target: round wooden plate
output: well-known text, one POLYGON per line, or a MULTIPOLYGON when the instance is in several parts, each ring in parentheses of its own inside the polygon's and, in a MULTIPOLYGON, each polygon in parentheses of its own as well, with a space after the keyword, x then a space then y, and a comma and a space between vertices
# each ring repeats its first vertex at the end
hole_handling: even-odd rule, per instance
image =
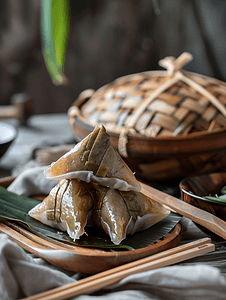
MULTIPOLYGON (((182 229, 180 221, 169 233, 167 233, 164 237, 147 247, 130 251, 106 251, 98 249, 88 248, 75 246, 46 237, 44 238, 37 235, 31 232, 17 223, 9 221, 0 222, 0 232, 6 233, 13 241, 26 250, 62 269, 89 274, 93 274, 142 258, 152 255, 170 248, 176 247, 180 242, 182 234, 182 229)), ((13 181, 13 178, 4 178, 0 180, 0 185, 6 187, 13 181)))

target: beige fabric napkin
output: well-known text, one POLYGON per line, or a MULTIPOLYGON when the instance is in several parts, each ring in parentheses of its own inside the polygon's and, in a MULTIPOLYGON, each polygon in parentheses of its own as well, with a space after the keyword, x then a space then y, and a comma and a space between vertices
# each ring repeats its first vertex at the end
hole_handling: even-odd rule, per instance
POLYGON ((18 195, 29 196, 36 194, 48 194, 53 187, 58 183, 58 180, 50 180, 46 178, 45 173, 45 172, 49 166, 37 166, 39 167, 29 168, 22 172, 13 182, 8 188, 7 190, 18 194, 18 195))
MULTIPOLYGON (((226 298, 226 286, 224 278, 220 273, 218 269, 208 266, 200 265, 194 266, 173 266, 145 272, 129 276, 118 283, 96 292, 91 295, 82 295, 72 299, 83 300, 95 300, 93 299, 112 300, 158 299, 173 300, 222 300, 226 298)), ((16 244, 10 241, 6 234, 0 234, 0 300, 15 300, 23 297, 27 297, 56 287, 75 282, 78 274, 70 274, 51 265, 41 259, 32 257, 16 244)))
POLYGON ((54 288, 58 286, 71 283, 75 281, 75 279, 71 278, 63 272, 58 270, 57 268, 51 267, 41 259, 35 258, 28 254, 20 247, 16 244, 10 240, 6 234, 0 234, 0 300, 12 300, 31 295, 36 294, 42 291, 54 288))

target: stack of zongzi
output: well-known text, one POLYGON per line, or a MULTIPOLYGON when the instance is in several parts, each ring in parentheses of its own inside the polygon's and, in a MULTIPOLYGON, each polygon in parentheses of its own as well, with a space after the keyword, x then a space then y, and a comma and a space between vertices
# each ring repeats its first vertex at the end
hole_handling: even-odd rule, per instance
POLYGON ((87 221, 89 216, 93 224, 102 228, 110 237, 114 244, 119 244, 129 234, 148 228, 162 219, 170 212, 154 201, 139 192, 140 186, 134 175, 111 144, 109 136, 103 126, 100 129, 97 125, 93 132, 57 161, 50 166, 46 173, 47 178, 52 179, 58 179, 60 183, 51 190, 49 195, 38 205, 29 212, 30 216, 46 224, 66 231, 73 240, 77 239, 84 234, 87 221))

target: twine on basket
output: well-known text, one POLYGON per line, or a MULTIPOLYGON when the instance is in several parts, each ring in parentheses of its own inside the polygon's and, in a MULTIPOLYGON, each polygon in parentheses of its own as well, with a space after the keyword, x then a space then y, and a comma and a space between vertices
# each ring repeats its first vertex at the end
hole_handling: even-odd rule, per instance
MULTIPOLYGON (((159 65, 167 69, 167 74, 165 75, 169 78, 157 88, 154 91, 141 105, 136 108, 133 115, 128 123, 128 125, 123 128, 119 136, 118 145, 118 149, 120 154, 124 157, 128 157, 127 147, 128 139, 128 134, 132 131, 134 131, 134 127, 137 122, 152 101, 165 91, 176 83, 181 80, 189 86, 193 88, 201 94, 211 102, 215 107, 217 109, 221 112, 224 117, 226 117, 226 109, 224 105, 214 96, 208 91, 200 85, 186 76, 185 72, 181 70, 183 66, 189 63, 193 58, 193 57, 190 53, 184 52, 176 59, 171 56, 163 59, 159 61, 159 65)), ((180 132, 175 132, 174 135, 176 135, 180 132)))

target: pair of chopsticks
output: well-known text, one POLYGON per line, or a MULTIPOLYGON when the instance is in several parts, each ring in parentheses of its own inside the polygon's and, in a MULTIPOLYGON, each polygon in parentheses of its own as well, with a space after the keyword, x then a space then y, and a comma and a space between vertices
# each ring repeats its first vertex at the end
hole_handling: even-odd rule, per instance
POLYGON ((167 266, 178 263, 182 261, 190 259, 204 254, 215 250, 215 245, 211 243, 211 239, 205 238, 200 240, 170 249, 148 257, 131 262, 97 274, 91 276, 80 280, 74 283, 53 289, 30 297, 26 298, 26 300, 35 300, 39 299, 52 300, 58 300, 67 299, 79 295, 86 293, 86 294, 115 283, 128 276, 137 273, 155 269, 167 266))

